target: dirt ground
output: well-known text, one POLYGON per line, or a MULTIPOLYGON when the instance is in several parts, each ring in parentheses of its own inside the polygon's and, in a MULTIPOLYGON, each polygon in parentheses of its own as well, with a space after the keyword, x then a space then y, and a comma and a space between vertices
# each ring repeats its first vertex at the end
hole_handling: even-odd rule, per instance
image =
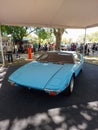
POLYGON ((84 61, 90 63, 98 65, 98 56, 84 56, 84 61))

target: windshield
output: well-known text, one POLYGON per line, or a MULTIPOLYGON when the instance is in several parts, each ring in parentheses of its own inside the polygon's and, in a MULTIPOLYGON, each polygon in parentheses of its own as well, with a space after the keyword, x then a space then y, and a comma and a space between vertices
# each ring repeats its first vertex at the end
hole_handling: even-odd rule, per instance
POLYGON ((46 53, 42 55, 37 59, 37 61, 44 62, 50 62, 59 64, 70 63, 74 63, 73 56, 70 54, 64 53, 66 54, 56 53, 46 53))

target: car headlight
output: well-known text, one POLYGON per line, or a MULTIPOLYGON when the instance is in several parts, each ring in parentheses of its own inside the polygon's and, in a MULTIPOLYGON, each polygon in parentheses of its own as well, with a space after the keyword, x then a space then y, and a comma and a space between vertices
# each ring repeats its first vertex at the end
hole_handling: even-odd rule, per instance
POLYGON ((8 81, 10 84, 10 86, 14 86, 15 83, 9 80, 8 81))

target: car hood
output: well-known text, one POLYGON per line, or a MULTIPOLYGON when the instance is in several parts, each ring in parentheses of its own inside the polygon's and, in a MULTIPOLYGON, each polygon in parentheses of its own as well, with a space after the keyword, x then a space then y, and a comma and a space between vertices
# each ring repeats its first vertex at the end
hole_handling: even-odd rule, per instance
POLYGON ((57 73, 63 68, 63 65, 59 64, 47 63, 43 63, 35 61, 32 62, 27 64, 15 71, 9 78, 9 80, 15 82, 17 84, 30 87, 33 88, 39 89, 43 89, 48 83, 56 74, 57 73))
POLYGON ((9 78, 10 81, 15 82, 15 83, 20 85, 29 87, 39 89, 44 89, 50 82, 51 80, 51 86, 53 83, 56 84, 57 84, 61 82, 61 80, 64 80, 64 78, 63 78, 65 74, 65 72, 62 70, 65 70, 66 67, 66 74, 66 76, 69 69, 70 71, 70 69, 72 66, 73 65, 69 66, 71 65, 68 66, 59 64, 47 63, 43 63, 35 61, 30 63, 29 63, 25 65, 22 67, 21 67, 12 74, 9 78), (57 81, 55 83, 53 81, 57 81))

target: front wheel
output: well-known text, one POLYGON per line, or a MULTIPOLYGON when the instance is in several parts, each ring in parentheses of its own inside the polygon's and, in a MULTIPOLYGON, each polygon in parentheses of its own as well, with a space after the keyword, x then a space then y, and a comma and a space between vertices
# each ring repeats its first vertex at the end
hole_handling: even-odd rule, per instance
POLYGON ((74 78, 73 75, 70 81, 70 85, 69 83, 67 94, 69 95, 73 92, 74 88, 74 78))

